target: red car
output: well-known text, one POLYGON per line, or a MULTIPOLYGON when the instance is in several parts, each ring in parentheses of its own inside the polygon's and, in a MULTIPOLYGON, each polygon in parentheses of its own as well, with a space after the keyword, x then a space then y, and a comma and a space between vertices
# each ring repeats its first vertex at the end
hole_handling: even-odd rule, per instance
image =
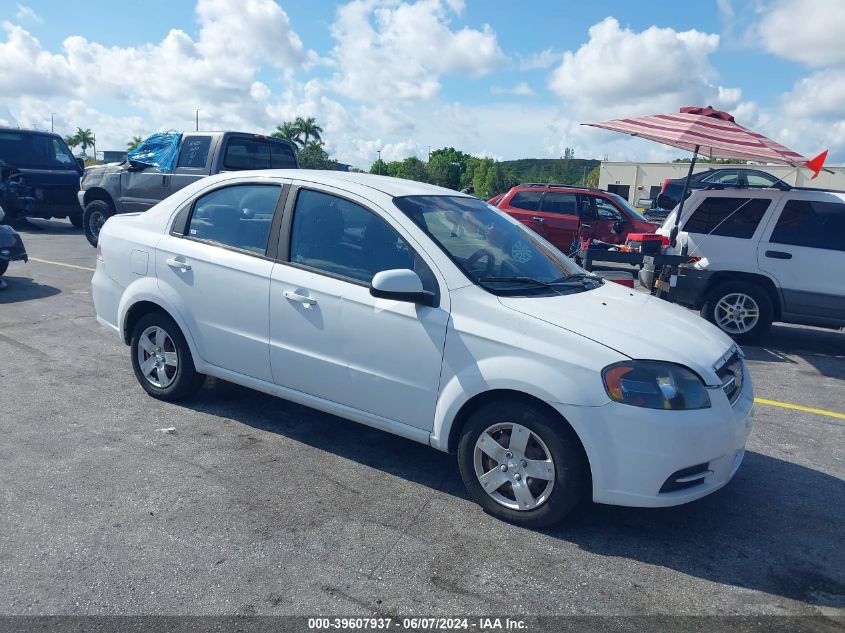
POLYGON ((660 225, 649 221, 619 195, 602 190, 566 185, 535 184, 529 183, 511 188, 507 193, 490 199, 489 203, 504 211, 547 239, 565 253, 570 253, 576 239, 593 238, 607 243, 624 244, 628 233, 654 233, 660 225))

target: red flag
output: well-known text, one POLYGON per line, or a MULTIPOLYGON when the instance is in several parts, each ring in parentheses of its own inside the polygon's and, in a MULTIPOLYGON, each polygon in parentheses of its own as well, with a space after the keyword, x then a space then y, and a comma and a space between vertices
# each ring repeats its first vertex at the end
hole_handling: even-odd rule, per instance
POLYGON ((819 174, 822 169, 828 153, 828 150, 824 150, 823 152, 811 159, 806 162, 805 165, 807 168, 814 172, 811 179, 815 179, 819 174))

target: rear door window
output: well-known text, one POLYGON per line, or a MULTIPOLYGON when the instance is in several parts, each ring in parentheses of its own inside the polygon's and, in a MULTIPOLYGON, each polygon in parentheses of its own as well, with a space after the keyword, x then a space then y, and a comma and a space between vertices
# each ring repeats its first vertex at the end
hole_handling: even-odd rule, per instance
POLYGON ((223 164, 226 169, 237 170, 246 170, 267 169, 271 168, 270 144, 266 140, 239 138, 230 138, 227 145, 223 164))
POLYGON ((723 170, 707 177, 701 180, 709 184, 738 184, 738 170, 723 170))
POLYGON ((236 185, 215 190, 201 197, 196 201, 188 226, 187 237, 211 242, 261 255, 266 251, 272 220, 281 190, 278 185, 236 185))
POLYGON ((845 203, 798 200, 791 200, 786 203, 768 242, 774 243, 840 251, 845 251, 845 203))
POLYGON ((766 199, 722 197, 711 197, 705 199, 685 223, 684 230, 690 233, 707 234, 745 239, 751 239, 770 204, 770 200, 766 199))
POLYGON ((761 187, 773 187, 778 181, 778 179, 765 173, 757 172, 746 172, 745 176, 747 185, 761 187))
POLYGON ((540 207, 540 211, 562 215, 578 216, 578 199, 577 195, 572 193, 548 191, 542 199, 540 207))
POLYGON ((507 205, 512 207, 532 211, 538 210, 538 206, 542 195, 542 191, 517 191, 507 205))
POLYGON ((297 168, 296 159, 293 148, 286 143, 270 141, 271 168, 297 168))

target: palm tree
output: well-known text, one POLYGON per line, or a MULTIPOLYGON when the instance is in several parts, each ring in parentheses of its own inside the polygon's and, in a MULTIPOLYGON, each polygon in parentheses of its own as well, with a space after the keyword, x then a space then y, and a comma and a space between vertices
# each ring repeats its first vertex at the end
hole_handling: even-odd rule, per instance
POLYGON ((127 151, 131 151, 137 148, 138 145, 143 141, 142 137, 138 136, 133 136, 131 141, 127 142, 127 151))
POLYGON ((303 147, 309 144, 309 139, 313 139, 313 142, 320 144, 322 140, 321 136, 323 129, 316 124, 314 116, 305 118, 300 117, 296 117, 294 124, 303 137, 302 142, 303 147))
POLYGON ((68 147, 72 149, 78 145, 79 145, 79 141, 78 136, 74 134, 64 137, 64 140, 68 147))
POLYGON ((276 130, 271 136, 288 140, 298 145, 302 145, 301 138, 301 133, 294 122, 283 122, 282 126, 277 126, 276 130))
POLYGON ((84 129, 78 127, 77 129, 76 136, 78 143, 82 150, 83 155, 86 155, 86 151, 88 147, 93 147, 95 144, 95 134, 89 129, 82 130, 84 129))

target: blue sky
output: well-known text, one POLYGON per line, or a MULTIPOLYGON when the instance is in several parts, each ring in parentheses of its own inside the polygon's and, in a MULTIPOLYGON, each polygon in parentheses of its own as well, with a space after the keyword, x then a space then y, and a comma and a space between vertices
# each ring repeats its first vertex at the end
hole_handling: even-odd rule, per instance
POLYGON ((88 126, 98 135, 98 149, 118 149, 130 138, 164 128, 187 129, 198 107, 203 127, 272 131, 275 124, 298 115, 315 116, 323 126, 327 149, 341 161, 367 166, 379 148, 389 158, 426 154, 427 148, 448 145, 501 159, 559 156, 565 147, 575 147, 577 156, 654 160, 675 157, 676 152, 648 143, 578 126, 581 121, 674 110, 683 105, 712 105, 733 111, 738 121, 810 156, 828 146, 835 162, 845 158, 845 48, 839 42, 845 27, 845 2, 834 0, 704 0, 694 5, 671 1, 527 2, 440 0, 355 0, 347 2, 249 0, 143 1, 125 3, 31 1, 0 2, 0 122, 43 129, 53 111, 60 133, 88 126))

